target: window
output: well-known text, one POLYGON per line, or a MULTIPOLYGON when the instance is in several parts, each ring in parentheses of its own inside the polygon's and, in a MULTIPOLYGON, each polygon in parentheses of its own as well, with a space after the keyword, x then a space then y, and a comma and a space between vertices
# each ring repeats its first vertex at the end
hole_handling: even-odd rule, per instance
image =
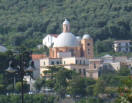
POLYGON ((87 70, 83 69, 83 75, 86 76, 86 71, 87 70))
POLYGON ((45 66, 45 61, 44 64, 45 66))
POLYGON ((81 61, 80 59, 80 63, 81 65, 81 61))
POLYGON ((59 64, 59 61, 55 62, 58 64, 59 64))
POLYGON ((78 61, 76 59, 76 64, 78 64, 78 61))
POLYGON ((61 60, 60 63, 61 64, 62 64, 61 60))
POLYGON ((74 49, 70 49, 69 51, 71 52, 71 56, 74 56, 74 49))
POLYGON ((64 63, 65 65, 65 60, 64 63))
POLYGON ((85 64, 85 60, 84 59, 83 64, 85 64))
POLYGON ((94 69, 96 69, 96 64, 94 64, 94 69))
POLYGON ((79 69, 79 73, 81 74, 81 69, 79 69))
POLYGON ((51 65, 54 65, 54 61, 53 62, 52 60, 51 65))
POLYGON ((90 43, 87 43, 87 46, 90 46, 90 43))
POLYGON ((87 50, 90 51, 90 49, 87 50))

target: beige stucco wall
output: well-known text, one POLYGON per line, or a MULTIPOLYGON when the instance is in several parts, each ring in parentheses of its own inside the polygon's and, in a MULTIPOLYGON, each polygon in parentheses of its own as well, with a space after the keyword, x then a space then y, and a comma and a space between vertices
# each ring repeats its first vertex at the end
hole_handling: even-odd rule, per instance
POLYGON ((63 59, 57 58, 49 58, 41 59, 40 62, 40 75, 43 76, 44 76, 43 72, 48 69, 45 67, 50 66, 52 66, 52 62, 54 62, 53 66, 54 65, 61 65, 70 70, 74 70, 78 73, 81 73, 82 76, 90 77, 92 75, 93 78, 97 79, 98 77, 98 71, 97 71, 100 66, 101 66, 101 62, 100 59, 89 59, 78 57, 71 57, 67 58, 61 58, 63 59), (56 64, 56 62, 60 62, 60 64, 56 64), (96 69, 95 67, 96 64, 96 69), (84 62, 85 60, 85 64, 84 62), (85 72, 87 73, 84 73, 85 72))
POLYGON ((93 46, 93 42, 92 38, 90 39, 82 39, 81 42, 82 54, 83 52, 82 56, 86 57, 84 58, 92 59, 94 57, 93 46), (88 46, 88 44, 89 44, 89 45, 88 46))
POLYGON ((71 57, 67 58, 62 58, 62 64, 74 64, 87 65, 89 64, 88 59, 81 57, 71 57))
POLYGON ((88 76, 86 77, 95 78, 93 79, 98 79, 98 70, 88 70, 86 75, 88 76))
POLYGON ((89 69, 89 65, 65 65, 64 67, 70 70, 74 70, 78 73, 80 73, 81 70, 81 76, 92 77, 90 78, 98 79, 98 70, 97 69, 95 70, 91 70, 89 69), (84 68, 86 72, 86 74, 84 74, 84 73, 84 68))
POLYGON ((52 65, 57 65, 61 64, 61 59, 59 58, 43 58, 45 59, 40 59, 40 75, 43 76, 44 76, 44 73, 43 72, 48 70, 47 67, 47 66, 51 66, 53 61, 55 63, 52 65), (58 63, 60 64, 57 64, 58 63))

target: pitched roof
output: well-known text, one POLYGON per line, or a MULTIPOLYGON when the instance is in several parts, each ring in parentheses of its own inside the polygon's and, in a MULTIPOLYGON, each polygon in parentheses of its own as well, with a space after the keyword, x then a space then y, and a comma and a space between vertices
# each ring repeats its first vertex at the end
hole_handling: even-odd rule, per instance
POLYGON ((58 34, 48 34, 56 38, 58 37, 58 34))
POLYGON ((35 60, 41 59, 47 57, 45 54, 32 54, 32 59, 35 60))

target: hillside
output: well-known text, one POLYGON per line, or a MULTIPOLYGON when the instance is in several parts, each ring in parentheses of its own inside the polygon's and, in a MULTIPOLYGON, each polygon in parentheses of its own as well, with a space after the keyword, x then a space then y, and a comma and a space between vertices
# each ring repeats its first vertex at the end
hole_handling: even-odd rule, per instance
POLYGON ((104 40, 109 38, 116 39, 130 39, 132 36, 132 0, 0 0, 0 44, 6 44, 12 46, 16 45, 14 46, 24 45, 30 48, 35 47, 36 47, 37 44, 41 43, 42 38, 48 33, 60 33, 62 29, 61 24, 64 19, 64 17, 67 17, 71 22, 71 31, 76 35, 82 35, 85 33, 89 33, 94 39, 95 40, 99 39, 100 40, 104 40))

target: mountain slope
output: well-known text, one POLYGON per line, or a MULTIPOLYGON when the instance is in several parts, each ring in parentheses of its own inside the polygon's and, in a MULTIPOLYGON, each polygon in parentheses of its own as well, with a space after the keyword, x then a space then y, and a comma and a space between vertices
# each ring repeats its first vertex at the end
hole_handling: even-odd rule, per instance
POLYGON ((47 33, 55 33, 59 34, 62 30, 61 26, 65 16, 66 17, 71 21, 71 31, 76 35, 82 35, 85 33, 89 33, 95 40, 99 39, 100 40, 109 39, 107 38, 120 39, 130 39, 132 36, 132 17, 131 19, 132 11, 132 0, 0 0, 0 43, 5 43, 5 44, 18 46, 21 45, 25 45, 31 48, 36 46, 39 42, 40 44, 42 39, 47 33))

